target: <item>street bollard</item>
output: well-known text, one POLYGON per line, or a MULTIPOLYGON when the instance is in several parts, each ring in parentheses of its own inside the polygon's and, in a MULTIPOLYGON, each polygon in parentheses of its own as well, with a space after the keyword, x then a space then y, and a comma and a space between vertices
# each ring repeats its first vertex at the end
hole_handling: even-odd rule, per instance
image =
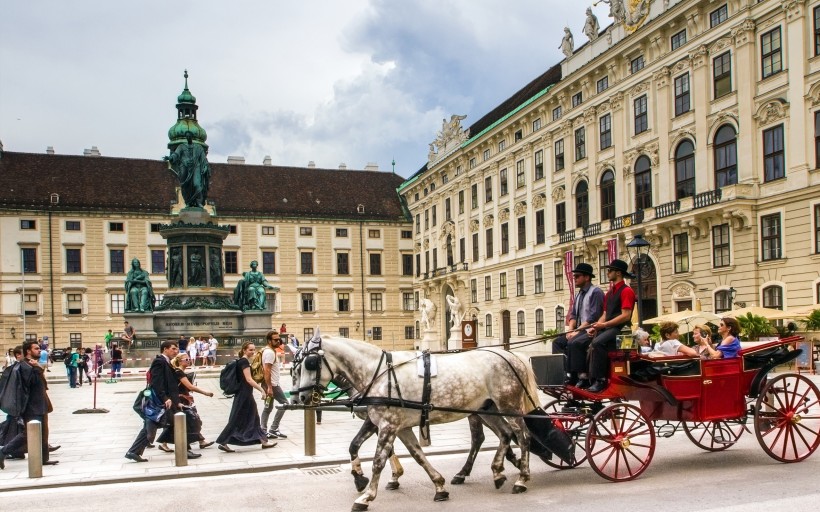
POLYGON ((304 409, 304 446, 305 444, 304 452, 305 456, 314 456, 316 453, 316 442, 315 435, 316 431, 315 416, 315 410, 310 408, 304 409))
POLYGON ((41 478, 43 475, 42 430, 42 423, 38 420, 31 420, 26 425, 27 444, 28 454, 28 464, 29 478, 41 478))
POLYGON ((187 451, 188 451, 187 440, 187 432, 186 417, 183 412, 174 413, 174 434, 175 456, 175 465, 178 467, 187 466, 188 462, 187 451))
POLYGON ((429 424, 427 424, 423 427, 419 426, 419 438, 420 446, 427 447, 431 445, 430 432, 429 428, 429 424))

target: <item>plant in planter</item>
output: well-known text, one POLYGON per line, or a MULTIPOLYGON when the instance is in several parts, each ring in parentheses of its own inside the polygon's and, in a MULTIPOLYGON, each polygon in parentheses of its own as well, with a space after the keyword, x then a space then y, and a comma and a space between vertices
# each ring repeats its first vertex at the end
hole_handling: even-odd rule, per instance
POLYGON ((764 317, 752 314, 753 313, 747 313, 746 315, 742 315, 737 318, 741 328, 741 337, 746 341, 752 341, 757 340, 763 336, 767 336, 773 333, 774 329, 770 321, 764 317))
POLYGON ((820 331, 820 309, 816 309, 809 314, 805 320, 801 321, 801 323, 806 331, 820 331))

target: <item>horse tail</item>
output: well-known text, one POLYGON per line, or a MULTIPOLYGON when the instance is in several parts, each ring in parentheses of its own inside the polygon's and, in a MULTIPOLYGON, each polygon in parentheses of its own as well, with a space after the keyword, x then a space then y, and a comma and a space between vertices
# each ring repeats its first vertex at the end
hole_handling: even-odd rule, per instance
POLYGON ((524 373, 521 377, 525 388, 525 392, 522 397, 522 412, 527 413, 542 406, 538 401, 538 388, 533 370, 529 360, 529 356, 516 352, 512 352, 520 362, 524 373))

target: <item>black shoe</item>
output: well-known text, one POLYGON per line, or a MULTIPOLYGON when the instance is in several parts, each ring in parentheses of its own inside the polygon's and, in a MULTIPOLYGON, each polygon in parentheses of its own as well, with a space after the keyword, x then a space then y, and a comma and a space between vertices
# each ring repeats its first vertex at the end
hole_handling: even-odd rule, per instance
POLYGON ((276 430, 270 431, 267 435, 268 439, 276 438, 285 439, 288 437, 277 429, 276 430))
POLYGON ((4 458, 7 460, 25 460, 25 455, 21 454, 14 454, 12 455, 8 455, 4 458))
POLYGON ((589 388, 592 384, 589 379, 585 378, 581 379, 580 379, 576 385, 576 387, 580 389, 584 389, 589 388))
POLYGON ((578 377, 576 376, 567 376, 564 381, 564 385, 569 386, 576 386, 578 382, 578 377))
POLYGON ((44 462, 43 461, 43 465, 55 465, 59 464, 59 461, 55 460, 49 460, 44 462))
POLYGON ((187 453, 187 457, 190 459, 194 459, 198 458, 202 456, 202 454, 191 452, 193 451, 188 450, 187 453))
POLYGON ((1 446, 0 448, 0 470, 4 470, 5 468, 5 461, 6 455, 3 451, 1 446))
POLYGON ((58 450, 59 448, 60 450, 61 445, 51 446, 53 445, 48 445, 48 450, 50 453, 58 450))
POLYGON ((150 448, 154 448, 156 447, 154 443, 150 443, 145 447, 150 448))
POLYGON ((592 386, 587 389, 588 392, 593 393, 600 393, 604 391, 608 386, 608 381, 605 379, 598 379, 592 386))
POLYGON ((127 452, 125 456, 125 458, 126 458, 135 462, 147 462, 148 460, 144 458, 140 455, 132 452, 127 452))

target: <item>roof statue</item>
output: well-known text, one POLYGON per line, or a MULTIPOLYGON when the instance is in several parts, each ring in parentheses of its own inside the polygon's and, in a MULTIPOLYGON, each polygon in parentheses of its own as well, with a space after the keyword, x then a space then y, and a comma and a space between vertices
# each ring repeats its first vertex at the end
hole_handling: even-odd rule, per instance
POLYGON ((624 21, 625 13, 624 0, 599 0, 592 5, 596 5, 602 2, 608 4, 610 7, 609 17, 613 18, 615 23, 623 23, 624 21))
POLYGON ((564 27, 564 35, 560 46, 559 47, 562 51, 564 55, 568 58, 572 56, 574 48, 574 41, 573 36, 569 27, 564 27))
POLYGON ((593 13, 591 7, 588 7, 586 11, 586 21, 584 26, 583 31, 590 41, 595 41, 599 36, 600 28, 599 23, 597 17, 593 13))
POLYGON ((442 119, 442 128, 438 133, 436 139, 429 145, 428 162, 431 163, 444 155, 445 150, 450 150, 468 139, 469 133, 461 125, 461 121, 466 119, 467 115, 457 115, 453 114, 449 121, 442 119))

